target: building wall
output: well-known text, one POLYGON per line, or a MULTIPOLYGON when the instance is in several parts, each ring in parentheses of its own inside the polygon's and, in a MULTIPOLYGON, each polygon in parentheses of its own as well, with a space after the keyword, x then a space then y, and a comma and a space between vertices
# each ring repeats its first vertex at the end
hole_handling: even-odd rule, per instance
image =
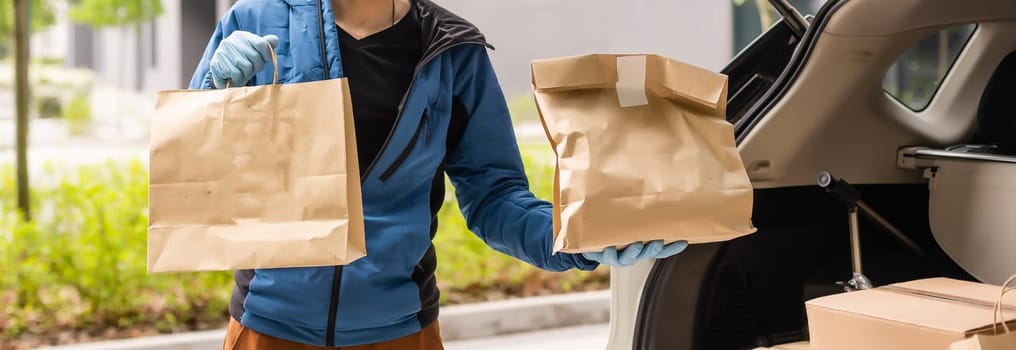
MULTIPOLYGON (((433 0, 439 4, 459 14, 477 25, 498 49, 491 56, 507 94, 512 95, 529 92, 529 64, 533 59, 598 52, 644 52, 661 54, 712 69, 719 69, 732 57, 733 47, 732 0, 586 0, 582 1, 566 0, 433 0)), ((225 13, 233 0, 218 0, 219 14, 225 13)))
POLYGON ((139 43, 135 40, 133 28, 122 27, 99 29, 94 31, 93 37, 95 41, 94 49, 96 57, 93 68, 96 72, 96 83, 99 84, 134 89, 139 89, 136 85, 137 77, 138 61, 135 57, 139 43))
POLYGON ((180 35, 178 39, 181 49, 172 54, 179 58, 179 66, 181 70, 180 78, 185 84, 189 81, 207 46, 209 39, 213 33, 219 18, 217 14, 217 3, 205 0, 182 0, 183 15, 180 19, 181 25, 180 35))
POLYGON ((69 31, 56 29, 54 28, 66 28, 69 22, 66 15, 68 8, 68 4, 61 1, 52 1, 49 4, 54 14, 55 19, 53 27, 33 34, 29 40, 30 50, 30 54, 34 57, 61 58, 66 56, 69 51, 69 31))
POLYGON ((512 0, 434 0, 440 4, 466 18, 479 27, 496 48, 491 55, 504 89, 509 96, 529 93, 531 76, 529 63, 534 59, 591 53, 655 53, 715 70, 722 68, 732 56, 732 0, 726 0, 512 0))
POLYGON ((147 91, 166 89, 180 88, 181 65, 177 53, 181 51, 181 45, 178 32, 180 31, 179 19, 182 11, 179 0, 163 0, 164 13, 159 19, 145 26, 143 35, 144 39, 143 58, 146 62, 145 67, 143 89, 147 91))
MULTIPOLYGON (((732 0, 510 0, 434 0, 440 4, 470 20, 482 30, 497 49, 492 53, 492 58, 507 96, 529 94, 530 69, 529 64, 533 59, 589 53, 656 53, 715 70, 720 69, 732 55, 732 0)), ((216 0, 213 7, 208 0, 163 0, 164 14, 152 25, 143 25, 139 42, 133 28, 116 28, 99 30, 94 35, 94 63, 103 83, 147 91, 185 87, 215 24, 208 10, 214 7, 215 18, 219 18, 231 4, 232 0, 216 0), (153 65, 152 54, 157 55, 153 65)))
POLYGON ((155 50, 144 50, 149 53, 145 57, 150 60, 151 54, 157 55, 154 65, 149 65, 144 89, 150 91, 185 88, 189 81, 211 35, 214 31, 217 21, 228 8, 229 0, 162 0, 166 11, 157 21, 157 46, 155 50))
POLYGON ((139 27, 131 26, 96 29, 74 26, 63 29, 69 32, 71 37, 69 65, 90 68, 96 71, 98 84, 148 92, 186 87, 198 61, 215 27, 217 20, 228 7, 230 0, 163 0, 163 14, 155 21, 143 24, 139 27))

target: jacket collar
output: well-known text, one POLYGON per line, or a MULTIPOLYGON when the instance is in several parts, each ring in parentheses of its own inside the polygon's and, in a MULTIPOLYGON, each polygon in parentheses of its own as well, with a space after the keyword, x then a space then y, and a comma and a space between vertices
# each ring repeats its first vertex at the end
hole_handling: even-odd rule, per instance
MULTIPOLYGON (((484 36, 475 25, 430 0, 410 0, 412 6, 422 28, 424 53, 422 57, 427 60, 451 47, 461 44, 470 43, 481 44, 493 49, 484 36)), ((322 9, 327 15, 331 15, 334 11, 329 0, 321 0, 322 9)))
POLYGON ((423 60, 424 62, 451 47, 461 44, 471 43, 483 45, 493 49, 484 36, 475 25, 429 0, 411 0, 412 5, 414 6, 422 28, 424 49, 423 60))

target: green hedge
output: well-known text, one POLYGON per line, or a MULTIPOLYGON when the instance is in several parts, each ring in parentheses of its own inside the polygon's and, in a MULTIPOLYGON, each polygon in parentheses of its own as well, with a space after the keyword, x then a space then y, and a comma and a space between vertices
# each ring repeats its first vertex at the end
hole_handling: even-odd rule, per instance
MULTIPOLYGON (((441 299, 443 303, 461 303, 504 298, 506 296, 528 296, 588 290, 605 289, 608 285, 609 270, 605 268, 592 272, 571 271, 563 273, 553 273, 540 270, 491 249, 469 232, 450 192, 439 215, 440 229, 434 240, 438 256, 438 282, 443 292, 441 299)), ((523 156, 533 192, 540 198, 551 200, 553 191, 553 155, 547 146, 531 146, 523 148, 523 156)))
MULTIPOLYGON (((63 111, 65 107, 75 99, 90 99, 95 81, 95 74, 91 71, 83 69, 69 68, 64 66, 59 62, 32 62, 29 68, 29 84, 32 88, 31 95, 31 106, 33 115, 42 118, 59 118, 64 116, 63 111)), ((14 80, 13 69, 0 69, 0 90, 13 90, 14 80)), ((7 68, 3 63, 0 67, 7 68)))
POLYGON ((9 166, 0 176, 0 212, 6 213, 0 219, 0 257, 5 273, 0 274, 0 304, 4 309, 0 314, 0 331, 6 338, 29 337, 56 337, 60 331, 74 330, 100 335, 108 329, 140 327, 165 332, 199 328, 223 317, 229 298, 230 275, 226 273, 177 274, 151 276, 146 273, 147 171, 140 162, 84 166, 76 169, 49 168, 47 178, 36 180, 50 182, 33 190, 35 221, 22 223, 14 213, 14 183, 9 166))
MULTIPOLYGON (((229 272, 150 275, 146 274, 147 170, 140 162, 109 163, 71 168, 48 167, 45 177, 37 178, 33 193, 35 221, 22 223, 15 214, 13 170, 9 167, 0 169, 0 243, 0 340, 0 348, 8 348, 17 339, 49 343, 221 327, 226 318, 232 280, 229 272)), ((438 274, 444 304, 602 288, 606 288, 607 270, 603 269, 590 273, 575 271, 557 274, 543 272, 488 248, 465 228, 450 193, 440 216, 441 228, 434 241, 439 255, 438 274)), ((550 198, 553 168, 546 161, 548 154, 544 149, 526 151, 534 191, 541 197, 550 198)))

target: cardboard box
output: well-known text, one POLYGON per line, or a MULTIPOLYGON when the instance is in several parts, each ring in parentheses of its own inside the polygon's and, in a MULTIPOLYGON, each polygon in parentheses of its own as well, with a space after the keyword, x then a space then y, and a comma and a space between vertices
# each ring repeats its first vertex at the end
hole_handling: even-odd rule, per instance
MULTIPOLYGON (((812 350, 896 350, 901 349, 948 350, 951 344, 973 335, 992 332, 992 316, 993 306, 1000 294, 1002 287, 944 278, 931 278, 886 286, 868 290, 840 294, 814 299, 806 303, 812 350)), ((1012 327, 1016 325, 1016 294, 1009 294, 1003 301, 1005 317, 1012 327)))
POLYGON ((777 345, 778 346, 768 347, 769 348, 763 347, 756 348, 753 350, 811 350, 809 342, 796 342, 796 343, 777 345))

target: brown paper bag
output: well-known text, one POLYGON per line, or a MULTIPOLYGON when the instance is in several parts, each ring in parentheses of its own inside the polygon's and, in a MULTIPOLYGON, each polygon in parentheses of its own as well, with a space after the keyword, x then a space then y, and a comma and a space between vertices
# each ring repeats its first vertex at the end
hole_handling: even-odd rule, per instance
POLYGON ((621 246, 640 241, 658 240, 703 243, 727 240, 754 232, 750 219, 752 207, 752 188, 736 147, 732 127, 725 119, 727 80, 723 75, 655 55, 613 55, 596 54, 534 61, 532 67, 536 102, 549 139, 557 155, 554 207, 554 251, 573 253, 601 250, 609 246, 621 246))
POLYGON ((1004 310, 1007 308, 1003 302, 1005 295, 1010 292, 1016 290, 1016 287, 1009 287, 1016 279, 1016 274, 1003 284, 1000 295, 994 306, 993 313, 992 327, 989 332, 974 335, 969 338, 951 344, 950 350, 1011 350, 1016 349, 1016 331, 1005 316, 1004 310))
POLYGON ((150 158, 150 218, 148 242, 148 272, 171 272, 345 265, 365 255, 364 229, 355 135, 347 81, 343 79, 279 85, 277 71, 274 85, 213 90, 165 91, 158 94, 152 128, 150 158))
POLYGON ((950 346, 950 350, 1011 350, 1016 349, 1016 332, 1009 332, 995 335, 991 334, 979 334, 961 341, 955 343, 950 346))

